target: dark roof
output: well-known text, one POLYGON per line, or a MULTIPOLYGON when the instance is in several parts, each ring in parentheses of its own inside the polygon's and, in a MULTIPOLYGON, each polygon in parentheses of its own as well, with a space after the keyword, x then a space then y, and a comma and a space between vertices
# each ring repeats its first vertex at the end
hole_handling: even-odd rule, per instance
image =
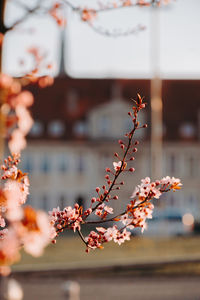
MULTIPOLYGON (((42 121, 45 126, 52 120, 59 119, 63 121, 67 128, 66 132, 63 136, 64 139, 70 139, 75 138, 72 131, 72 128, 77 120, 84 120, 86 117, 89 110, 103 103, 110 101, 113 95, 113 86, 118 85, 121 91, 121 95, 124 100, 128 101, 132 98, 136 98, 137 93, 139 93, 143 96, 145 96, 146 102, 149 103, 147 110, 148 118, 150 122, 150 80, 108 79, 74 79, 62 76, 55 79, 54 85, 43 89, 39 88, 36 86, 31 86, 30 89, 33 93, 35 97, 35 103, 32 108, 32 112, 34 119, 42 121), (68 106, 69 100, 70 102, 69 95, 70 91, 75 91, 77 98, 77 106, 75 110, 70 110, 68 106)), ((172 140, 179 138, 178 130, 181 124, 189 122, 193 124, 197 129, 198 125, 198 112, 200 109, 200 81, 196 80, 164 80, 162 93, 163 97, 163 120, 166 130, 165 139, 172 140)), ((49 139, 53 138, 45 134, 39 138, 49 139)))

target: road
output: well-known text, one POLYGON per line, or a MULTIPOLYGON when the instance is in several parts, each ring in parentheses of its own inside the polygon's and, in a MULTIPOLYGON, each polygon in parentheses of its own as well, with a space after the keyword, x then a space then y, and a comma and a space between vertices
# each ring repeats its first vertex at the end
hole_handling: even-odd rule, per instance
MULTIPOLYGON (((196 276, 186 276, 182 277, 178 276, 171 276, 161 277, 157 276, 141 277, 120 277, 96 278, 76 279, 76 282, 79 282, 80 286, 80 300, 112 300, 110 299, 119 300, 158 300, 200 300, 200 277, 196 276)), ((64 300, 63 289, 62 290, 63 284, 67 280, 63 278, 29 278, 20 278, 19 281, 24 290, 24 300, 64 300)))

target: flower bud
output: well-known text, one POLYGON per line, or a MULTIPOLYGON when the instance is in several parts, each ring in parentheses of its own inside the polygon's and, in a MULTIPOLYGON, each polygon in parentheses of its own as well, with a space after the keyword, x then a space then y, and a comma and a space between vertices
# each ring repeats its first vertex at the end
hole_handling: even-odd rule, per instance
POLYGON ((91 200, 92 203, 95 203, 97 200, 94 196, 91 200))

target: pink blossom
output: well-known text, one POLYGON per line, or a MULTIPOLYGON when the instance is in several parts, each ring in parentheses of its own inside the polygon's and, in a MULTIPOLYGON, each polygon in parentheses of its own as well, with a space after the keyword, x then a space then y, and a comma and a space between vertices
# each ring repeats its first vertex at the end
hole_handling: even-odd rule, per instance
POLYGON ((8 229, 6 228, 1 230, 0 231, 0 239, 4 239, 8 232, 8 229))
POLYGON ((38 256, 42 254, 43 252, 44 247, 45 247, 49 244, 51 240, 52 228, 50 224, 49 219, 47 214, 41 211, 36 211, 32 208, 28 206, 23 208, 23 210, 21 220, 15 221, 17 222, 12 223, 13 225, 14 230, 16 233, 21 244, 25 245, 24 246, 25 251, 29 253, 34 256, 38 256))
POLYGON ((0 214, 0 227, 3 227, 1 228, 5 227, 6 223, 5 225, 5 220, 0 214))
POLYGON ((106 229, 102 227, 96 227, 96 229, 99 233, 104 234, 106 231, 106 229))
POLYGON ((6 89, 10 88, 13 82, 13 78, 6 74, 1 73, 0 76, 0 87, 6 89))
POLYGON ((33 120, 31 116, 29 111, 23 106, 21 105, 17 105, 16 110, 16 114, 18 118, 18 126, 21 132, 25 135, 28 133, 33 125, 33 120))
POLYGON ((110 241, 116 237, 118 232, 118 230, 116 226, 112 226, 114 227, 109 227, 104 234, 104 236, 106 240, 107 241, 109 242, 110 241))
POLYGON ((121 161, 117 162, 113 162, 113 164, 115 171, 119 171, 121 167, 122 163, 121 161))
POLYGON ((106 206, 104 206, 104 209, 107 213, 112 214, 113 214, 113 208, 106 206))
POLYGON ((19 257, 19 252, 20 242, 17 236, 15 231, 11 228, 9 228, 9 229, 6 233, 3 239, 1 239, 0 244, 0 265, 9 265, 18 260, 20 256, 19 257))
POLYGON ((12 154, 13 153, 20 153, 22 149, 23 150, 26 146, 26 141, 24 135, 21 131, 20 129, 14 129, 16 130, 12 130, 14 131, 12 132, 10 141, 8 143, 9 148, 12 154))
POLYGON ((150 184, 150 180, 151 181, 149 177, 144 178, 146 179, 141 179, 142 185, 146 185, 150 184))
POLYGON ((124 240, 130 240, 130 237, 131 233, 125 229, 124 229, 122 233, 121 233, 119 230, 117 234, 114 238, 114 242, 119 244, 120 245, 126 241, 124 240))
POLYGON ((7 179, 8 178, 16 179, 18 171, 17 167, 16 166, 12 166, 12 167, 4 171, 4 175, 7 179))

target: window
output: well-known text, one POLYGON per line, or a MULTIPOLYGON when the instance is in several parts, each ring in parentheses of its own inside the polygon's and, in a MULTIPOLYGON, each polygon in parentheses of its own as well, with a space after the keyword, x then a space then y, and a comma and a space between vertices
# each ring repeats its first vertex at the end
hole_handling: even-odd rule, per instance
POLYGON ((64 195, 61 195, 59 199, 59 201, 58 205, 61 210, 63 210, 66 206, 66 199, 64 195))
POLYGON ((41 161, 40 167, 41 165, 41 171, 44 173, 48 173, 50 170, 50 161, 49 157, 46 156, 48 155, 44 155, 41 161))
POLYGON ((79 173, 83 173, 85 170, 85 162, 84 157, 81 153, 77 159, 77 169, 79 173))
POLYGON ((198 177, 199 175, 199 165, 200 167, 199 162, 200 164, 199 157, 195 154, 197 153, 192 154, 191 152, 191 154, 188 158, 188 175, 192 177, 198 177))
POLYGON ((68 93, 67 91, 66 98, 66 107, 69 113, 73 113, 77 111, 78 103, 78 95, 75 89, 71 89, 68 93))
POLYGON ((174 154, 171 154, 169 157, 169 165, 170 173, 174 173, 176 169, 176 159, 174 154))
POLYGON ((110 130, 109 130, 111 125, 110 122, 110 118, 107 116, 105 115, 101 117, 99 121, 99 130, 100 134, 108 136, 106 135, 108 135, 110 130))
POLYGON ((38 137, 42 135, 44 131, 44 125, 39 121, 35 121, 33 125, 29 134, 30 136, 34 137, 38 137))
POLYGON ((65 131, 65 125, 62 121, 56 120, 52 121, 48 126, 48 132, 50 136, 55 137, 59 137, 63 136, 63 135, 65 131))
POLYGON ((64 155, 60 155, 59 157, 58 166, 58 170, 63 173, 65 173, 67 171, 68 167, 68 161, 67 156, 63 154, 64 155))
POLYGON ((23 164, 23 168, 24 172, 29 173, 31 173, 33 170, 33 161, 31 157, 30 156, 26 156, 24 159, 23 164))
POLYGON ((76 135, 77 136, 85 136, 88 132, 88 130, 87 123, 83 121, 80 121, 76 123, 74 127, 74 132, 76 135))
POLYGON ((179 133, 182 138, 191 138, 195 137, 196 129, 195 131, 195 126, 191 123, 184 123, 180 126, 179 131, 179 133))
POLYGON ((47 195, 43 195, 41 199, 41 207, 43 210, 48 211, 49 207, 48 199, 47 195))
POLYGON ((131 118, 130 117, 124 120, 124 131, 125 133, 130 131, 133 127, 133 123, 131 118))

